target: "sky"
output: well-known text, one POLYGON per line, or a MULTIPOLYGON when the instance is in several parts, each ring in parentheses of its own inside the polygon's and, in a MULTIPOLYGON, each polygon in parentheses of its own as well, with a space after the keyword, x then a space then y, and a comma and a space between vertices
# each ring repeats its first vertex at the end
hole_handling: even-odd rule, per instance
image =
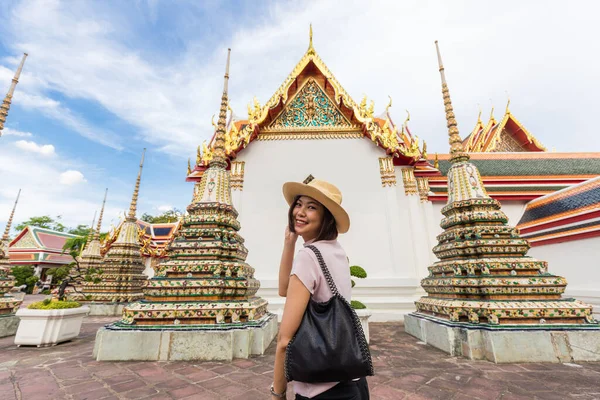
POLYGON ((403 121, 409 110, 411 132, 428 143, 428 153, 449 151, 434 40, 439 41, 451 95, 462 137, 473 129, 480 109, 486 122, 493 106, 497 119, 503 115, 509 97, 511 113, 549 149, 561 152, 600 151, 600 137, 595 126, 600 88, 600 26, 597 22, 600 3, 593 1, 370 1, 159 1, 44 1, 0 2, 0 94, 3 98, 24 51, 28 55, 0 141, 0 228, 5 225, 20 187, 22 191, 14 223, 39 215, 59 216, 67 227, 90 223, 108 187, 104 229, 116 224, 128 208, 143 148, 147 148, 137 213, 159 214, 172 208, 184 210, 192 198, 192 183, 185 182, 188 157, 195 161, 196 147, 212 136, 211 116, 218 113, 227 48, 232 48, 229 91, 230 103, 235 115, 246 118, 246 106, 255 96, 264 105, 307 50, 309 25, 313 25, 314 47, 342 86, 358 102, 365 95, 375 101, 376 114, 383 112, 390 95, 394 100, 390 111, 395 121, 403 121))

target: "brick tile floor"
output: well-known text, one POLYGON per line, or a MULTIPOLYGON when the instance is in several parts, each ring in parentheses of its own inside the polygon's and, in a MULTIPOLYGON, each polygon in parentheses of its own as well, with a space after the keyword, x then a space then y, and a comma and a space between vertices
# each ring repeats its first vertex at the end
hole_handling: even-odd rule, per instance
MULTIPOLYGON (((97 329, 115 319, 108 317, 88 317, 84 322, 80 336, 76 340, 47 348, 25 347, 17 348, 13 343, 13 337, 0 339, 0 400, 30 400, 187 399, 191 400, 268 399, 268 387, 272 379, 274 348, 272 344, 265 355, 230 362, 97 362, 91 356, 97 329)), ((518 364, 498 365, 487 362, 453 358, 440 351, 425 345, 405 333, 400 323, 372 323, 371 328, 371 350, 377 375, 369 378, 372 399, 408 400, 427 399, 495 399, 510 400, 533 399, 576 399, 583 400, 600 399, 600 363, 558 364, 518 364)))

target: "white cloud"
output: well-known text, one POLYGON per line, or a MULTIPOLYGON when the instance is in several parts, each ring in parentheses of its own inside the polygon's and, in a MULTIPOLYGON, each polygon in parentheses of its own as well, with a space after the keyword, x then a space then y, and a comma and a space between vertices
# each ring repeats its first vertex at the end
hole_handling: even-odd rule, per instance
POLYGON ((87 182, 87 180, 85 179, 83 174, 79 171, 73 170, 68 170, 60 174, 59 182, 64 185, 73 185, 87 182))
POLYGON ((3 135, 9 136, 26 137, 32 137, 32 133, 28 132, 20 131, 15 129, 9 128, 4 128, 1 133, 3 135))
POLYGON ((40 145, 33 141, 19 140, 15 142, 15 146, 23 150, 40 154, 46 156, 52 156, 56 154, 54 146, 50 144, 44 145, 40 145))
POLYGON ((158 211, 162 212, 166 212, 172 210, 173 210, 173 206, 169 205, 162 205, 157 207, 158 211))

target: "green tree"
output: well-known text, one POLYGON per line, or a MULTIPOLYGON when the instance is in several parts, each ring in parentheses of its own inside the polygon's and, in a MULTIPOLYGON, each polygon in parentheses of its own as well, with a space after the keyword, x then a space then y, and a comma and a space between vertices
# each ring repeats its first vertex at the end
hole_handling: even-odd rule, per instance
POLYGON ((15 278, 16 283, 15 286, 27 285, 26 293, 31 293, 35 284, 38 280, 38 278, 34 276, 34 268, 30 266, 15 266, 11 268, 11 273, 15 278))
POLYGON ((63 266, 57 268, 53 268, 48 271, 47 274, 52 276, 52 285, 60 285, 65 278, 70 275, 69 274, 71 269, 71 264, 63 266))
POLYGON ((60 221, 62 217, 59 215, 54 219, 47 215, 45 216, 35 216, 30 218, 30 219, 14 226, 17 231, 22 231, 27 225, 35 226, 43 228, 50 229, 61 232, 64 232, 68 229, 60 221))
POLYGON ((175 208, 176 209, 169 210, 157 216, 153 216, 147 213, 143 214, 140 219, 145 222, 154 224, 155 223, 168 223, 175 222, 179 220, 183 214, 181 211, 175 208))
POLYGON ((68 233, 73 234, 78 236, 82 236, 87 237, 89 234, 92 228, 91 227, 84 224, 79 224, 76 228, 72 228, 68 229, 68 233))

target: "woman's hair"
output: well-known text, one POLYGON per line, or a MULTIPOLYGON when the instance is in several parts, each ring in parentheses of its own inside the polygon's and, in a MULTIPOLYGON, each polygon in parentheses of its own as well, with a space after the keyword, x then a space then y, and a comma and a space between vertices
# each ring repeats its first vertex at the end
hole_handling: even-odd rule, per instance
MULTIPOLYGON (((332 214, 327 208, 323 206, 323 217, 321 223, 321 228, 317 236, 314 241, 327 240, 334 240, 338 237, 338 232, 336 223, 335 219, 332 214)), ((290 232, 295 232, 294 223, 293 211, 295 207, 297 202, 301 196, 296 196, 290 206, 288 213, 288 224, 290 232)))

